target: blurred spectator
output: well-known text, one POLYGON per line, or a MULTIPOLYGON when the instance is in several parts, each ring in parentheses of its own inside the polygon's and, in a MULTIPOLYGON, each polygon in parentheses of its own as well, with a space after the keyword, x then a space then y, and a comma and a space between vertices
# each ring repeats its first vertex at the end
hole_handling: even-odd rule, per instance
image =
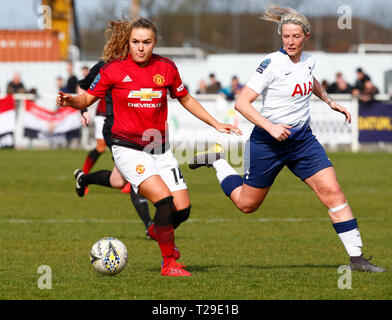
POLYGON ((86 78, 89 73, 89 68, 86 66, 84 66, 81 68, 82 74, 83 79, 86 78))
POLYGON ((344 78, 341 72, 337 72, 335 76, 335 82, 334 82, 327 88, 327 92, 333 94, 345 94, 347 93, 351 94, 352 90, 352 88, 347 82, 344 78))
POLYGON ((207 84, 205 80, 200 80, 198 90, 197 89, 196 94, 206 94, 207 92, 207 84))
POLYGON ((358 97, 359 101, 364 102, 370 102, 374 100, 374 96, 379 93, 379 91, 377 87, 370 81, 372 80, 368 80, 364 82, 364 86, 358 97))
POLYGON ((70 60, 67 64, 68 79, 65 88, 65 93, 77 93, 78 81, 77 77, 74 75, 73 70, 73 64, 70 60))
POLYGON ((19 73, 15 72, 12 79, 7 85, 7 91, 6 89, 7 94, 22 93, 26 93, 26 90, 23 83, 22 84, 21 78, 19 73))
POLYGON ((371 80, 369 76, 363 72, 364 71, 360 68, 359 67, 356 71, 357 75, 357 79, 354 85, 354 87, 352 91, 352 94, 356 96, 360 96, 359 95, 362 91, 364 87, 364 83, 369 80, 371 80))
POLYGON ((220 90, 219 93, 223 95, 226 99, 231 101, 235 99, 235 97, 239 94, 243 87, 244 86, 239 83, 239 80, 237 76, 233 76, 231 80, 231 82, 230 86, 227 87, 220 90))
POLYGON ((64 86, 64 82, 62 78, 63 77, 58 76, 56 79, 56 85, 57 91, 66 92, 63 90, 67 90, 66 89, 64 86))
POLYGON ((210 94, 215 94, 219 92, 219 89, 220 91, 222 87, 220 82, 216 80, 215 74, 211 73, 209 76, 210 83, 207 88, 207 93, 210 94))

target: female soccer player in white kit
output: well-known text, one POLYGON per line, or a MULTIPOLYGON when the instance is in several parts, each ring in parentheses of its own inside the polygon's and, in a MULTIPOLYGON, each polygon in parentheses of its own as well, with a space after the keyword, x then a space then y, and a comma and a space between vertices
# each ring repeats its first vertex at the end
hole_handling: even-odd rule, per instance
POLYGON ((369 272, 384 272, 385 270, 370 263, 362 254, 362 244, 357 222, 338 183, 334 169, 323 148, 312 133, 310 126, 310 114, 309 103, 312 92, 334 110, 343 114, 347 122, 351 123, 351 116, 347 109, 332 100, 312 74, 316 60, 310 55, 303 52, 304 45, 310 37, 310 25, 306 17, 292 9, 272 6, 264 13, 263 19, 279 23, 278 30, 282 37, 283 48, 266 56, 237 99, 235 109, 255 125, 254 129, 247 143, 245 152, 244 177, 240 176, 228 163, 217 145, 213 150, 196 155, 190 166, 191 170, 203 166, 213 166, 216 170, 218 179, 224 192, 243 213, 252 213, 261 205, 277 175, 285 165, 312 189, 328 210, 331 221, 349 256, 351 268, 369 272), (251 104, 262 94, 263 105, 259 113, 251 104))

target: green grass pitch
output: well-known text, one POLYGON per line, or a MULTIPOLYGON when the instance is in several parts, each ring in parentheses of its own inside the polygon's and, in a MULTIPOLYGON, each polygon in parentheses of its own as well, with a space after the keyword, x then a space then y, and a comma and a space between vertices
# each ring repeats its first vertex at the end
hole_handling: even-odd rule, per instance
MULTIPOLYGON (((278 177, 262 207, 250 216, 240 213, 221 191, 213 169, 201 168, 192 172, 183 164, 182 170, 187 182, 192 203, 191 218, 176 230, 176 242, 182 253, 181 261, 193 275, 188 278, 173 278, 160 276, 160 253, 157 243, 144 237, 144 228, 127 195, 119 191, 97 186, 90 186, 90 192, 83 198, 77 197, 74 188, 73 170, 82 165, 86 152, 81 150, 24 151, 0 150, 0 299, 86 299, 189 300, 334 299, 392 299, 392 239, 391 235, 392 217, 392 155, 387 153, 329 153, 342 188, 358 220, 363 242, 365 256, 374 255, 373 262, 386 268, 390 272, 383 274, 352 273, 351 289, 340 289, 337 282, 344 274, 338 273, 339 266, 349 263, 344 248, 329 221, 327 211, 308 187, 285 169, 278 177), (95 272, 89 262, 89 251, 94 242, 105 236, 117 237, 128 247, 129 261, 123 272, 113 277, 103 276, 95 272), (52 289, 40 289, 37 284, 41 275, 37 269, 43 265, 50 266, 52 273, 52 289)), ((110 154, 106 152, 93 169, 111 169, 113 165, 110 154)))

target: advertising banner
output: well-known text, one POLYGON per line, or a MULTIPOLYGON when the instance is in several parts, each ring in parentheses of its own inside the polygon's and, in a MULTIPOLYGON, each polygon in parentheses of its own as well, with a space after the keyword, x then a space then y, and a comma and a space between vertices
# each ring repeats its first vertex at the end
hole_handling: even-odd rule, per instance
POLYGON ((359 143, 382 142, 392 142, 392 104, 385 102, 375 101, 368 103, 359 103, 359 116, 358 120, 359 132, 359 143))

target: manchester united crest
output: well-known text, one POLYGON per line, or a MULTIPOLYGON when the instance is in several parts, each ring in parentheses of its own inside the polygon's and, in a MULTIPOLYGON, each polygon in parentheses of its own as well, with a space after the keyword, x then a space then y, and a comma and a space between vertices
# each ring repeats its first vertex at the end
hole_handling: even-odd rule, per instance
POLYGON ((165 83, 165 79, 164 76, 160 75, 161 74, 157 74, 153 76, 153 82, 158 85, 160 86, 164 84, 165 83))
POLYGON ((142 165, 137 165, 136 170, 137 173, 139 174, 143 174, 145 171, 145 167, 142 165))

